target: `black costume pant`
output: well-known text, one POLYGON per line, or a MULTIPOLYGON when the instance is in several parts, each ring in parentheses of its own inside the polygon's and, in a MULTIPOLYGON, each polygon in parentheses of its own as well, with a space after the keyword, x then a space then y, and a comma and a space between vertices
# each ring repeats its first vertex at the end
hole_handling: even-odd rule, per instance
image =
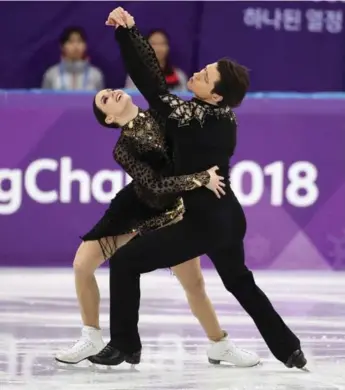
POLYGON ((137 351, 141 348, 140 337, 138 331, 138 315, 140 296, 140 274, 152 271, 159 268, 166 268, 171 267, 203 254, 207 254, 211 259, 227 290, 232 293, 247 313, 250 315, 274 356, 285 364, 294 351, 300 348, 300 341, 286 325, 263 292, 256 284, 252 273, 245 265, 243 242, 245 231, 245 219, 241 206, 235 202, 226 212, 216 218, 218 222, 209 220, 207 225, 190 212, 186 214, 183 220, 175 224, 150 233, 131 242, 118 250, 110 261, 110 295, 111 301, 110 312, 111 344, 123 351, 129 353, 137 351))

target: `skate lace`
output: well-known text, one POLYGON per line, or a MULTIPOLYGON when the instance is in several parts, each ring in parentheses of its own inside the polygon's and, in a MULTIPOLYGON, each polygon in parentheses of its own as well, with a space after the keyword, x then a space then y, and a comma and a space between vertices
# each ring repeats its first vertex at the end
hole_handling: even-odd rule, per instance
POLYGON ((223 357, 226 356, 237 356, 241 361, 252 354, 246 350, 239 348, 234 345, 232 345, 224 350, 223 353, 223 357))
POLYGON ((93 347, 93 343, 86 337, 83 337, 83 336, 78 340, 77 340, 74 344, 70 346, 68 350, 72 353, 76 353, 81 352, 89 348, 90 346, 93 347))
POLYGON ((104 347, 103 350, 98 353, 98 356, 101 357, 106 356, 111 353, 112 353, 113 349, 110 345, 108 345, 104 347))
POLYGON ((228 348, 224 350, 222 355, 225 356, 230 355, 234 355, 234 352, 232 348, 228 348))

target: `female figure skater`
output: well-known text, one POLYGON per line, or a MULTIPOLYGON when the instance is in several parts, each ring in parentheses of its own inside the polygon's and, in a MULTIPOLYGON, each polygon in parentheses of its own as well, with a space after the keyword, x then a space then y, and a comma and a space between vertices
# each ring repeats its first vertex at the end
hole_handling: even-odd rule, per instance
MULTIPOLYGON (((100 352, 104 347, 99 321, 99 292, 94 272, 104 261, 112 256, 116 249, 124 245, 137 235, 178 221, 183 218, 184 206, 179 193, 196 189, 205 186, 219 197, 223 194, 223 178, 216 174, 217 166, 195 174, 172 177, 173 162, 164 127, 157 113, 150 109, 145 111, 134 105, 130 96, 123 91, 107 89, 96 94, 93 105, 94 113, 99 123, 108 128, 121 128, 121 135, 113 151, 114 158, 134 180, 118 193, 101 219, 90 232, 82 237, 83 242, 78 249, 74 261, 75 284, 83 322, 82 336, 71 348, 60 352, 56 356, 56 360, 64 363, 75 364, 100 352)), ((213 356, 219 356, 219 361, 226 361, 238 366, 248 367, 258 364, 260 358, 255 354, 238 348, 227 338, 227 334, 221 329, 213 307, 206 293, 200 265, 200 259, 196 258, 171 269, 184 288, 191 311, 200 323, 211 342, 210 350, 213 356)))

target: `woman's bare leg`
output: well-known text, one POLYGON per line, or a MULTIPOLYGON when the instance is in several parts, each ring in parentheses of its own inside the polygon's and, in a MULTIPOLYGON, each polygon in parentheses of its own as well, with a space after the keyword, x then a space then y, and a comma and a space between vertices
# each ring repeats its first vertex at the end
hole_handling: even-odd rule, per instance
POLYGON ((191 310, 200 323, 211 342, 211 344, 207 352, 209 363, 218 364, 223 360, 234 365, 244 367, 250 367, 258 364, 261 360, 256 353, 244 350, 237 347, 232 341, 228 339, 227 335, 221 328, 219 324, 218 319, 213 306, 206 292, 199 258, 196 258, 172 268, 173 272, 179 280, 185 291, 191 310))
POLYGON ((193 314, 198 320, 210 340, 218 341, 224 338, 224 332, 221 328, 213 306, 206 292, 204 280, 201 269, 200 262, 200 258, 196 258, 172 268, 173 272, 176 276, 184 289, 191 310, 193 314))
POLYGON ((99 315, 100 295, 98 286, 95 275, 95 271, 105 262, 104 256, 110 257, 114 253, 116 249, 130 241, 134 236, 134 234, 127 234, 116 237, 106 237, 101 240, 101 244, 97 241, 86 241, 81 244, 78 249, 73 263, 76 291, 81 313, 82 320, 84 325, 98 329, 100 328, 99 323, 99 315))
POLYGON ((101 351, 104 347, 104 343, 100 329, 99 322, 99 311, 100 297, 98 285, 95 276, 96 269, 108 258, 120 247, 125 244, 136 235, 134 234, 128 234, 115 237, 108 237, 104 238, 100 241, 87 241, 82 243, 78 249, 73 264, 75 276, 75 281, 76 291, 81 313, 82 319, 84 325, 81 338, 71 347, 66 350, 59 351, 55 357, 57 361, 72 364, 78 363, 101 351))

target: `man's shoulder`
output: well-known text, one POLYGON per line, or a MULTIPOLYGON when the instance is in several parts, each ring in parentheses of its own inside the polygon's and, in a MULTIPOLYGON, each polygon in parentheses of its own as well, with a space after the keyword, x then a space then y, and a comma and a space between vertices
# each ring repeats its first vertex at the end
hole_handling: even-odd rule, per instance
POLYGON ((176 95, 172 93, 168 93, 159 96, 161 100, 165 103, 167 103, 172 107, 183 104, 187 104, 191 102, 189 100, 185 100, 176 95))

